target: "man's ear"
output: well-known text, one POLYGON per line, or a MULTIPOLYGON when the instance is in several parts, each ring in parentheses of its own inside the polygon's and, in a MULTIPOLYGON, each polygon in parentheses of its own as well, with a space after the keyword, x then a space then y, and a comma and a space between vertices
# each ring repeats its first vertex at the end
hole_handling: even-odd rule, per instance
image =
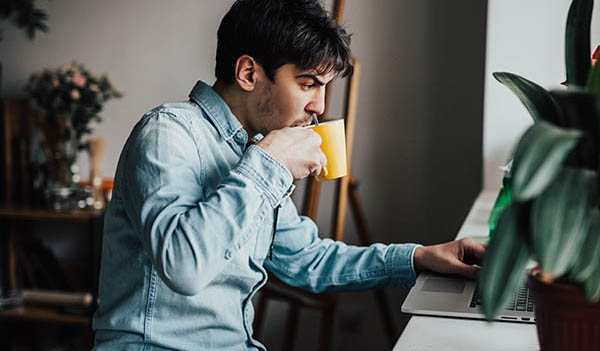
POLYGON ((261 68, 255 60, 251 56, 247 55, 242 55, 236 60, 235 71, 235 79, 240 88, 248 92, 253 91, 256 86, 259 73, 261 70, 261 68))

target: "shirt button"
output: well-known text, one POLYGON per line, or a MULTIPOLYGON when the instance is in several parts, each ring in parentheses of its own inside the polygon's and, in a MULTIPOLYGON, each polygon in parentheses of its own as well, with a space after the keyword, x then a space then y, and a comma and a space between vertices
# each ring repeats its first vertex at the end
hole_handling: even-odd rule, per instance
POLYGON ((231 258, 232 254, 230 250, 227 250, 225 253, 225 259, 227 259, 227 260, 231 258))
POLYGON ((243 133, 242 132, 238 132, 237 135, 237 136, 239 139, 243 139, 243 133))

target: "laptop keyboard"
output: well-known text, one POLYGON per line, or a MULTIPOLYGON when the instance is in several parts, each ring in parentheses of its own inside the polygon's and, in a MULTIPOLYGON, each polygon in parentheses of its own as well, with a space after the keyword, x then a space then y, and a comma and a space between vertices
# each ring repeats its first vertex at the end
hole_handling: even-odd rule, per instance
MULTIPOLYGON (((533 294, 531 290, 526 287, 524 284, 518 291, 514 293, 510 301, 507 305, 505 309, 512 311, 522 311, 533 312, 534 308, 534 303, 533 294)), ((477 288, 476 288, 470 303, 469 307, 475 308, 481 305, 480 295, 477 288)))

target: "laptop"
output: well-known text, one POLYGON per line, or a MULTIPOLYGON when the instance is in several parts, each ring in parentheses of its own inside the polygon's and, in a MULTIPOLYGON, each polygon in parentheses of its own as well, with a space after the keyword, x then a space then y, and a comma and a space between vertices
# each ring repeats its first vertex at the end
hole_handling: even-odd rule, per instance
MULTIPOLYGON (((439 275, 434 273, 426 272, 420 274, 402 305, 402 312, 413 314, 464 318, 479 319, 486 319, 481 311, 480 300, 476 291, 476 281, 464 278, 439 275)), ((498 193, 495 189, 481 192, 474 203, 457 234, 457 239, 468 236, 484 244, 488 239, 489 227, 488 220, 498 193)), ((513 298, 495 320, 526 323, 535 323, 533 295, 525 286, 525 281, 513 298)), ((535 263, 529 262, 528 268, 532 267, 535 263)))
MULTIPOLYGON (((465 278, 445 276, 426 272, 420 274, 405 300, 401 309, 404 313, 423 315, 480 319, 485 318, 481 311, 480 299, 476 290, 476 282, 465 278)), ((530 323, 535 323, 533 296, 524 283, 508 304, 495 320, 502 321, 530 323)))

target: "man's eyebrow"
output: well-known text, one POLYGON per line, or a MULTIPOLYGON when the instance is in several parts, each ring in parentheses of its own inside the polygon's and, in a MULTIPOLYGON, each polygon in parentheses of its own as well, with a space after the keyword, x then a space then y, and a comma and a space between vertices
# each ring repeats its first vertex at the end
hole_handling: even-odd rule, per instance
POLYGON ((296 78, 308 78, 313 80, 317 85, 322 86, 325 84, 325 83, 318 79, 316 75, 312 74, 299 74, 301 75, 297 75, 296 78))

